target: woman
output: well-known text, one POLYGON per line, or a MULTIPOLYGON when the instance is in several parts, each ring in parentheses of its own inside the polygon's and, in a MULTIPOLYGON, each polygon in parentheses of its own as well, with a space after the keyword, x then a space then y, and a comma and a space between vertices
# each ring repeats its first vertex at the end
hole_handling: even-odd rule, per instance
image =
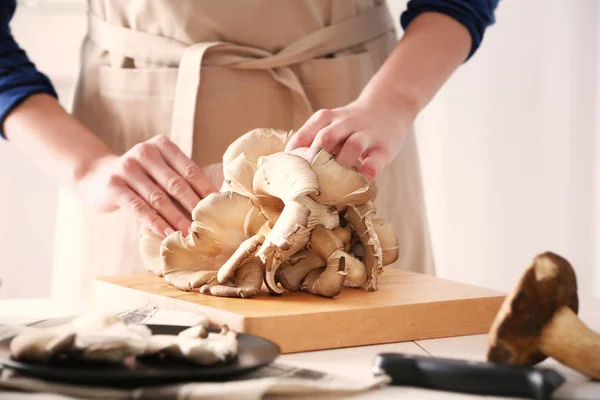
POLYGON ((241 134, 257 127, 299 129, 285 150, 303 146, 317 146, 338 154, 336 159, 347 167, 360 160, 360 172, 378 184, 377 213, 394 224, 401 245, 400 268, 422 272, 433 271, 415 140, 410 128, 416 117, 457 67, 476 52, 487 26, 492 23, 497 0, 411 0, 401 18, 405 33, 398 43, 392 20, 384 0, 309 0, 286 2, 277 0, 241 1, 89 0, 89 30, 82 47, 82 65, 74 99, 72 116, 59 106, 50 81, 30 63, 11 36, 8 25, 15 8, 15 0, 3 2, 0 73, 0 115, 3 135, 64 186, 59 196, 53 291, 54 297, 76 300, 87 298, 92 276, 133 273, 144 270, 136 248, 140 222, 162 237, 175 230, 189 231, 189 213, 196 203, 221 185, 214 168, 227 146, 241 134), (176 207, 168 196, 178 201, 185 210, 176 207))

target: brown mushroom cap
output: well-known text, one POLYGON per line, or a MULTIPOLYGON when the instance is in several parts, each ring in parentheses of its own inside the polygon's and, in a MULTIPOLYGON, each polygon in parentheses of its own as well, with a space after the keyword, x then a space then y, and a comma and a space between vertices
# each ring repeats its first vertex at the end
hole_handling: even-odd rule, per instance
POLYGON ((564 306, 568 307, 577 315, 578 309, 577 283, 575 272, 567 260, 551 252, 547 252, 537 256, 522 276, 512 293, 507 296, 491 327, 489 344, 487 357, 489 361, 506 364, 531 365, 541 362, 547 357, 539 348, 541 334, 545 326, 550 323, 555 313, 564 306))

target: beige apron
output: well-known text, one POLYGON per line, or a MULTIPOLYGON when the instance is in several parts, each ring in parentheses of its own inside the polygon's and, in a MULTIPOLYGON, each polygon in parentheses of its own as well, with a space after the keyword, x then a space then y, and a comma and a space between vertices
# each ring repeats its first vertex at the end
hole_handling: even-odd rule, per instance
MULTIPOLYGON (((120 155, 136 144, 159 134, 167 135, 198 164, 208 169, 220 162, 226 147, 243 133, 258 127, 297 129, 315 111, 322 108, 335 108, 353 101, 396 45, 396 31, 385 0, 255 0, 251 1, 219 0, 89 0, 89 31, 82 48, 82 64, 73 104, 73 114, 120 155)), ((146 271, 138 253, 137 239, 139 227, 132 215, 122 210, 108 214, 98 214, 88 209, 68 191, 60 191, 52 295, 61 300, 81 302, 89 298, 91 279, 97 276, 119 275, 146 271)), ((433 269, 415 139, 411 131, 400 156, 378 176, 378 215, 392 222, 400 240, 400 258, 396 264, 406 270, 431 273, 433 269)))

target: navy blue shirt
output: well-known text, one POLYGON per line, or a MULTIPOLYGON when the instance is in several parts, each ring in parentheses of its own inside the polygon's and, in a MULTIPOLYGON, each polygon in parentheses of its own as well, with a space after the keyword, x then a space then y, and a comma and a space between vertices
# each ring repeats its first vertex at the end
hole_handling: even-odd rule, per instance
MULTIPOLYGON (((5 137, 2 127, 4 120, 11 110, 20 104, 28 97, 36 93, 46 93, 55 97, 57 96, 52 84, 46 75, 37 70, 35 66, 13 38, 9 25, 16 8, 16 0, 0 0, 0 137, 5 137)), ((484 33, 487 27, 494 23, 494 13, 499 0, 410 0, 400 19, 401 25, 404 30, 416 16, 424 12, 437 12, 445 14, 455 19, 464 25, 470 32, 472 39, 472 44, 469 58, 475 53, 482 41, 484 33)))

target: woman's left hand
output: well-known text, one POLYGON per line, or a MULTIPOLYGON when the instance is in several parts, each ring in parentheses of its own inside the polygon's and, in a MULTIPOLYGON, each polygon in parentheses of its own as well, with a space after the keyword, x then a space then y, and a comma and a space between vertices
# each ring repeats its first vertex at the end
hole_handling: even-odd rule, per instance
POLYGON ((413 122, 416 114, 411 107, 400 107, 395 103, 371 96, 362 95, 355 101, 345 106, 334 109, 323 109, 315 113, 294 135, 286 147, 285 151, 291 151, 297 148, 304 147, 321 148, 332 154, 336 154, 336 159, 339 163, 348 168, 360 163, 358 171, 364 175, 368 181, 374 180, 379 172, 393 160, 399 153, 407 130, 413 122))

